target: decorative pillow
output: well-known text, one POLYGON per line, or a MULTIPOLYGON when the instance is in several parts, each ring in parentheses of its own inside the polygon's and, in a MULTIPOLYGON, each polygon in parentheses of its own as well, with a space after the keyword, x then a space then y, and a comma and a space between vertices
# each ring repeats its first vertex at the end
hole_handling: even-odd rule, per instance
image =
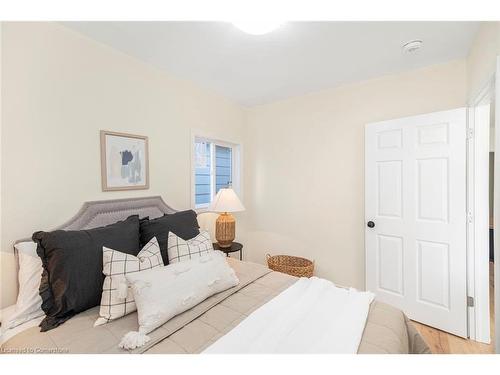
POLYGON ((141 219, 140 227, 141 245, 144 246, 151 238, 156 237, 160 247, 164 264, 167 265, 169 261, 167 253, 167 245, 169 232, 175 233, 178 236, 185 240, 190 239, 200 234, 196 211, 191 210, 175 212, 174 214, 166 214, 163 216, 152 220, 141 219))
POLYGON ((104 247, 103 250, 103 272, 106 276, 103 285, 100 310, 100 316, 96 321, 94 326, 101 325, 130 313, 136 310, 133 293, 129 290, 125 276, 129 274, 157 267, 163 266, 160 250, 156 237, 153 237, 143 248, 136 257, 125 253, 104 247))
POLYGON ((139 236, 139 217, 135 215, 129 217, 125 220, 106 226, 87 230, 73 231, 58 230, 51 232, 37 232, 33 234, 33 240, 38 243, 37 252, 42 261, 43 271, 40 287, 40 294, 42 298, 42 308, 46 315, 40 326, 42 332, 52 329, 63 323, 74 315, 100 304, 104 276, 102 272, 102 246, 119 249, 123 252, 136 256, 140 249, 139 236))
POLYGON ((189 260, 195 257, 199 257, 208 253, 214 251, 211 239, 209 233, 206 231, 201 231, 199 235, 189 240, 184 240, 173 233, 169 233, 168 240, 168 253, 169 263, 174 263, 189 260))
POLYGON ((36 252, 37 247, 36 243, 30 241, 28 242, 21 242, 14 245, 18 253, 19 267, 18 277, 19 285, 19 291, 14 311, 6 321, 2 323, 2 328, 5 329, 13 328, 30 320, 45 315, 41 307, 42 301, 39 292, 41 276, 43 271, 42 267, 42 263, 36 252))
POLYGON ((130 332, 125 335, 119 345, 122 349, 133 349, 141 346, 150 340, 147 334, 160 326, 175 316, 193 307, 209 297, 237 285, 239 281, 233 269, 228 265, 225 255, 219 251, 213 251, 205 255, 186 261, 158 268, 125 275, 132 289, 138 313, 139 330, 130 332))

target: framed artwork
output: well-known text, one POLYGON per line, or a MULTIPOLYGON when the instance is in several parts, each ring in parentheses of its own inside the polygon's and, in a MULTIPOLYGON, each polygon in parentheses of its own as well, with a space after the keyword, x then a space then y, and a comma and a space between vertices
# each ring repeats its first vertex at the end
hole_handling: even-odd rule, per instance
POLYGON ((142 136, 101 130, 100 134, 101 150, 101 168, 102 190, 105 191, 130 190, 149 189, 148 137, 142 136))

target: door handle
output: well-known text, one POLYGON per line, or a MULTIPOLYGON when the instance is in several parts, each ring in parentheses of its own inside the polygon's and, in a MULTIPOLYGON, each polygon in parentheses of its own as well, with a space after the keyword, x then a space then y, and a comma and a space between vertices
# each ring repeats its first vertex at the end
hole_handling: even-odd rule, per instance
POLYGON ((369 228, 373 228, 375 227, 375 223, 373 221, 369 221, 368 220, 367 225, 369 228))

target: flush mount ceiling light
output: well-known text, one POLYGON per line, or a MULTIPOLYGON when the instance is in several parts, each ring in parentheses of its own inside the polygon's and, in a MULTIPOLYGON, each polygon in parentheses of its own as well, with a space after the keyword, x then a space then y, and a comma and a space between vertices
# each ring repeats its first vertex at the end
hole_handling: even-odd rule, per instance
POLYGON ((423 44, 423 41, 421 40, 413 40, 404 44, 402 47, 403 52, 410 54, 415 52, 421 48, 423 44))
POLYGON ((255 35, 261 35, 266 34, 280 27, 283 22, 274 20, 251 19, 253 20, 241 20, 232 22, 233 26, 248 34, 255 35))

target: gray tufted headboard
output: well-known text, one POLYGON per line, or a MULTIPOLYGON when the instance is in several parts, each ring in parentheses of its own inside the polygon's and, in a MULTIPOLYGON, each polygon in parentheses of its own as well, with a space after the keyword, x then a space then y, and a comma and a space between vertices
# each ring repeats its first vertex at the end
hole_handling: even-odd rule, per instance
MULTIPOLYGON (((151 218, 159 217, 166 213, 174 213, 176 210, 167 205, 160 196, 150 196, 152 197, 131 198, 85 202, 79 211, 70 220, 52 230, 74 230, 89 229, 106 225, 111 224, 124 219, 131 215, 138 214, 140 218, 147 216, 151 218)), ((23 239, 15 242, 30 241, 32 239, 23 239)))

